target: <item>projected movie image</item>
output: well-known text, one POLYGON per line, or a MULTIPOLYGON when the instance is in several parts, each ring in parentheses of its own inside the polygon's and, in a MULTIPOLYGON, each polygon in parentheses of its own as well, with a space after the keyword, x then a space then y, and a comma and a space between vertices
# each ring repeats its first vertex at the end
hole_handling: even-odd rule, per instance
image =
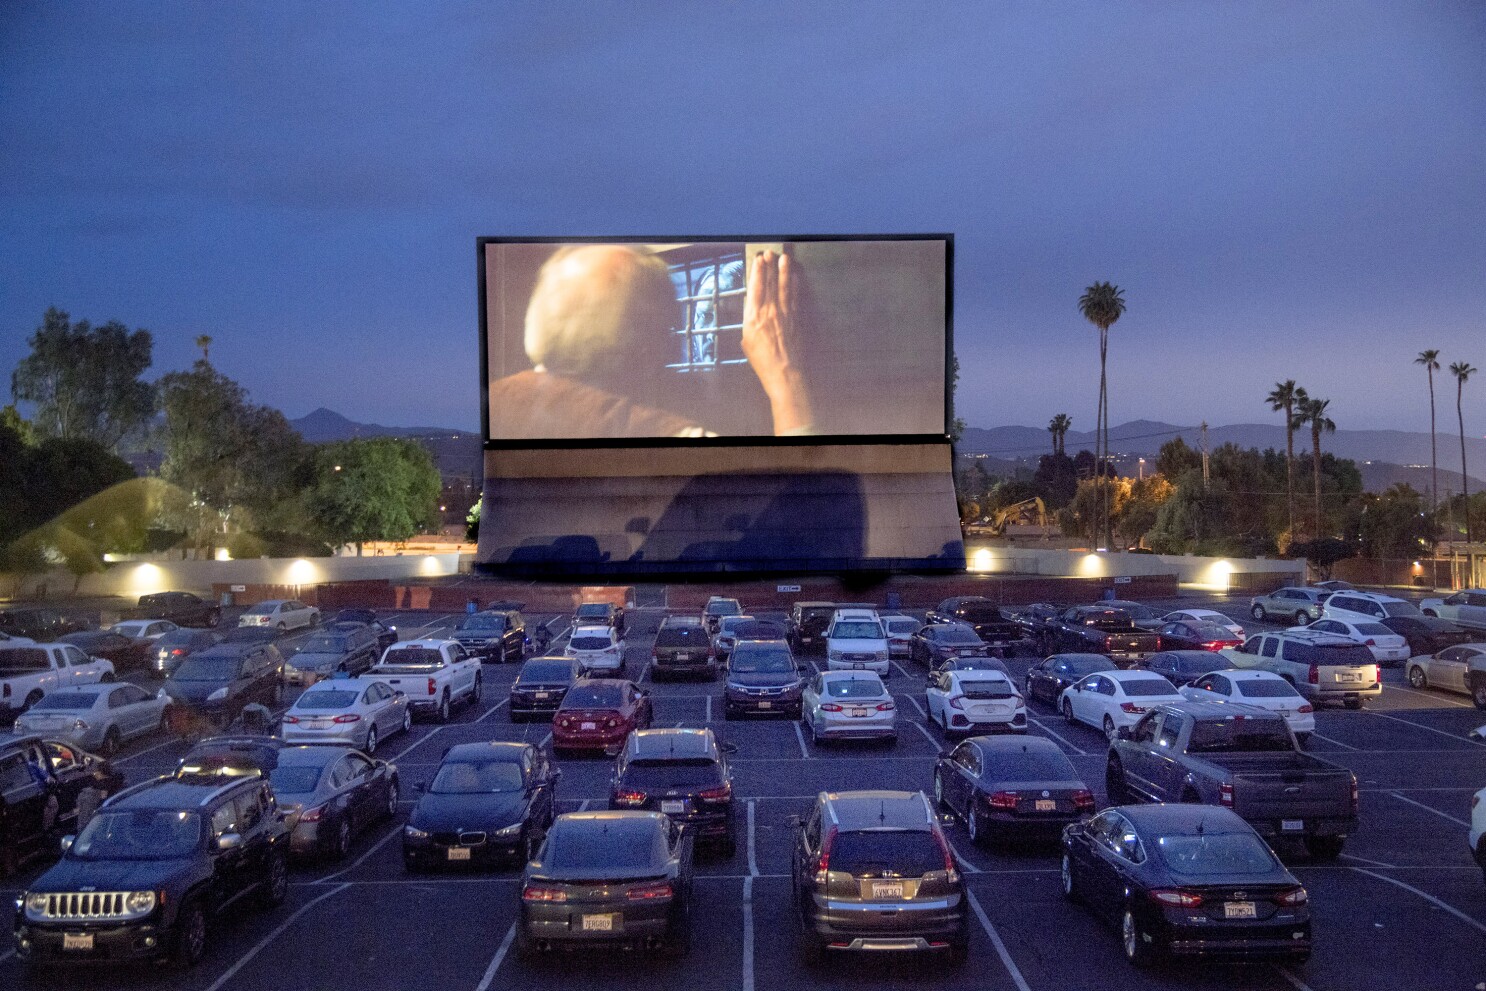
POLYGON ((484 241, 481 245, 485 270, 484 320, 488 366, 488 438, 496 442, 617 438, 928 436, 945 434, 948 242, 943 238, 645 243, 484 241))

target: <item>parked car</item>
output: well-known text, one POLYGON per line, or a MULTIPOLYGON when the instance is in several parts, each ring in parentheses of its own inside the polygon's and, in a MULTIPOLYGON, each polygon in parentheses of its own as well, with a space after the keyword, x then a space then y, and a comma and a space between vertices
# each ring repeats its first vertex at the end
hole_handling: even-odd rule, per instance
POLYGON ((65 635, 55 642, 72 644, 91 657, 106 660, 113 664, 115 671, 124 671, 148 667, 148 660, 154 649, 154 641, 148 639, 131 637, 108 630, 91 630, 65 635))
POLYGON ((825 632, 827 665, 827 670, 867 670, 887 678, 890 672, 890 661, 886 634, 875 612, 864 610, 837 610, 825 632))
POLYGON ((704 674, 709 680, 715 676, 716 660, 715 649, 703 623, 698 618, 689 616, 672 616, 664 619, 657 631, 652 650, 651 674, 656 681, 682 674, 704 674))
POLYGON ((195 652, 214 646, 223 639, 221 634, 211 631, 186 628, 181 628, 160 638, 155 643, 153 660, 150 666, 155 673, 167 675, 177 667, 184 658, 195 652))
POLYGON ((258 703, 274 708, 282 701, 283 657, 273 644, 249 644, 225 642, 189 656, 165 679, 163 690, 172 702, 169 721, 174 732, 187 735, 223 728, 235 718, 247 704, 258 703))
POLYGON ((1446 647, 1480 640, 1480 634, 1468 630, 1455 623, 1421 614, 1417 617, 1385 617, 1378 622, 1392 632, 1404 637, 1409 649, 1409 657, 1434 653, 1446 647))
POLYGON ((1416 618, 1423 615, 1419 607, 1411 602, 1392 595, 1345 590, 1332 593, 1325 601, 1321 618, 1340 621, 1351 624, 1362 623, 1376 623, 1388 616, 1416 618))
POLYGON ((1023 630, 1017 622, 1003 613, 1001 607, 991 600, 981 596, 958 596, 942 600, 937 607, 926 614, 926 624, 961 623, 969 626, 984 643, 1001 652, 1010 650, 1023 639, 1023 630))
POLYGON ((896 703, 876 674, 869 671, 827 671, 816 675, 802 691, 802 718, 815 744, 837 739, 881 739, 896 740, 896 703))
POLYGON ((1233 809, 1265 837, 1301 839, 1314 859, 1332 860, 1341 854, 1345 840, 1358 827, 1358 780, 1351 771, 1301 751, 1285 720, 1277 713, 1250 705, 1179 700, 1159 705, 1111 743, 1106 766, 1106 790, 1113 805, 1135 801, 1196 803, 1233 809))
POLYGON ((287 746, 278 750, 275 765, 268 774, 276 799, 290 829, 289 851, 294 857, 342 860, 348 855, 354 836, 375 823, 394 819, 398 813, 399 783, 396 767, 348 747, 323 745, 319 746, 287 746))
POLYGON ((1025 701, 1008 675, 995 671, 946 671, 934 674, 926 691, 926 708, 928 721, 937 723, 945 736, 1001 731, 1023 733, 1027 732, 1027 714, 1025 701))
POLYGON ((1448 647, 1434 654, 1411 658, 1407 664, 1406 673, 1410 685, 1418 691, 1429 687, 1468 694, 1478 709, 1486 710, 1486 643, 1474 643, 1448 647))
POLYGON ((1055 839, 1065 826, 1093 814, 1096 808, 1094 795, 1058 745, 1042 737, 1010 738, 971 737, 937 759, 934 774, 934 797, 939 808, 947 810, 964 822, 970 841, 978 846, 997 839, 1055 839))
POLYGON ((926 687, 937 675, 950 671, 997 671, 1011 678, 1010 671, 1005 661, 999 658, 987 656, 965 656, 949 658, 931 669, 926 676, 926 687))
POLYGON ((453 636, 471 655, 500 662, 523 659, 528 641, 524 619, 519 612, 486 610, 467 616, 453 632, 453 636))
POLYGON ((1390 666, 1406 660, 1411 656, 1407 640, 1404 636, 1395 633, 1380 622, 1355 619, 1347 620, 1324 617, 1302 628, 1317 632, 1345 636, 1364 644, 1378 663, 1383 666, 1390 666))
POLYGON ((181 626, 196 627, 217 627, 221 619, 221 607, 217 603, 209 602, 190 592, 176 591, 167 591, 140 596, 133 617, 140 619, 162 619, 171 621, 181 626))
POLYGON ((690 833, 661 813, 640 811, 569 812, 555 819, 536 858, 528 863, 523 873, 515 942, 517 954, 528 958, 544 951, 585 946, 657 951, 682 958, 690 951, 693 926, 692 887, 694 839, 690 833))
POLYGON ((106 797, 124 787, 124 778, 106 759, 83 751, 75 745, 33 734, 19 733, 0 736, 0 877, 12 876, 28 857, 55 853, 57 837, 76 828, 78 796, 84 788, 92 787, 106 797))
POLYGON ((1115 740, 1119 729, 1133 726, 1151 707, 1160 703, 1184 700, 1175 687, 1163 677, 1142 670, 1115 671, 1090 674, 1063 691, 1058 707, 1069 724, 1081 723, 1102 730, 1108 740, 1115 740))
POLYGON ((989 657, 988 648, 970 626, 960 623, 924 625, 910 637, 909 654, 911 660, 932 669, 947 660, 960 657, 989 657))
POLYGON ((801 923, 801 950, 806 963, 819 963, 827 953, 896 950, 934 952, 947 956, 952 965, 962 964, 968 955, 969 912, 963 880, 953 854, 927 797, 921 792, 877 791, 821 792, 806 816, 798 819, 792 844, 791 891, 801 923))
POLYGON ((537 717, 551 718, 560 706, 567 692, 582 676, 581 664, 574 658, 560 655, 534 658, 524 663, 510 689, 508 709, 512 722, 521 722, 537 717))
POLYGON ((583 678, 569 689, 553 718, 553 750, 557 755, 578 751, 598 751, 616 755, 631 731, 650 727, 653 711, 650 696, 633 683, 625 680, 583 678))
POLYGON ((368 675, 385 682, 395 690, 404 692, 413 711, 430 714, 438 722, 447 723, 450 718, 452 706, 465 701, 477 705, 483 694, 483 677, 480 660, 472 657, 454 640, 425 638, 416 640, 400 641, 387 649, 368 675))
POLYGON ((155 642, 167 634, 182 629, 176 623, 161 619, 135 619, 117 622, 108 628, 108 632, 115 633, 130 639, 147 639, 155 642))
POLYGON ((1063 834, 1062 889, 1067 899, 1080 902, 1117 927, 1125 957, 1133 966, 1146 967, 1167 956, 1280 956, 1300 964, 1309 958, 1312 944, 1308 894, 1249 825, 1229 810, 1173 804, 1110 808, 1086 821, 1070 825, 1063 834))
POLYGON ((1098 672, 1116 670, 1116 666, 1106 655, 1086 653, 1064 653, 1053 655, 1030 666, 1025 677, 1025 698, 1040 700, 1057 709, 1064 689, 1088 675, 1098 672))
POLYGON ((295 629, 318 626, 321 620, 319 611, 296 600, 265 600, 247 608, 239 618, 239 626, 272 628, 281 633, 295 629))
POLYGON ((1469 847, 1484 876, 1486 876, 1486 787, 1472 795, 1471 804, 1471 824, 1469 828, 1469 847))
POLYGON ((186 780, 237 777, 269 776, 277 766, 279 752, 285 748, 284 740, 276 736, 227 734, 207 738, 195 743, 178 761, 174 772, 175 776, 186 780))
POLYGON ((71 688, 46 695, 15 721, 14 732, 25 734, 37 734, 107 756, 114 756, 124 741, 152 733, 161 728, 169 700, 129 683, 112 683, 86 687, 71 688))
POLYGON ((912 638, 925 624, 909 616, 896 614, 887 614, 880 617, 887 635, 890 658, 899 658, 908 659, 911 654, 912 638))
POLYGON ((84 685, 114 680, 114 665, 110 662, 89 657, 75 645, 53 643, 13 646, 0 646, 0 722, 8 722, 42 699, 48 693, 84 685))
POLYGON ((739 632, 746 628, 750 629, 757 626, 757 620, 751 615, 740 614, 736 616, 726 616, 719 619, 717 631, 710 640, 715 657, 720 662, 725 662, 739 639, 739 632))
POLYGON ((403 830, 403 857, 406 870, 413 871, 439 866, 526 863, 534 856, 555 817, 556 786, 562 772, 553 767, 546 752, 532 743, 488 741, 455 745, 446 752, 429 785, 417 787, 421 795, 403 830))
POLYGON ((1207 673, 1232 669, 1234 665, 1230 659, 1220 654, 1203 649, 1164 650, 1145 659, 1140 665, 1140 669, 1160 675, 1177 687, 1189 684, 1207 673))
POLYGON ((1304 746, 1315 729, 1314 708, 1285 680, 1269 672, 1227 670, 1204 675, 1178 691, 1187 699, 1199 702, 1224 702, 1259 707, 1278 714, 1285 720, 1300 745, 1304 746))
POLYGON ((1199 651, 1212 652, 1241 645, 1243 641, 1224 626, 1212 623, 1187 621, 1180 621, 1165 624, 1158 629, 1162 651, 1199 651))
POLYGON ((620 606, 606 602, 588 602, 580 604, 575 610, 573 626, 604 626, 613 627, 622 637, 625 631, 625 610, 620 606))
POLYGON ((791 648, 798 655, 824 652, 823 634, 837 608, 836 603, 821 601, 794 602, 788 621, 788 637, 791 648))
POLYGON ((339 632, 349 625, 364 625, 371 628, 378 640, 378 656, 387 648, 399 640, 396 626, 379 620, 374 610, 368 609, 350 608, 341 610, 325 624, 328 632, 339 632))
POLYGON ((659 728, 637 730, 630 734, 619 754, 610 784, 609 808, 614 809, 660 811, 694 834, 698 843, 712 842, 724 856, 732 856, 736 849, 737 826, 731 774, 723 749, 710 729, 659 728))
POLYGON ((1108 608, 1117 609, 1125 613, 1138 628, 1149 631, 1158 631, 1170 621, 1165 619, 1161 611, 1144 604, 1130 600, 1106 599, 1099 604, 1108 608))
POLYGON ((1256 621, 1272 620, 1279 622, 1292 621, 1297 625, 1304 625, 1321 617, 1324 598, 1330 593, 1311 587, 1290 586, 1281 588, 1267 594, 1253 597, 1250 603, 1250 613, 1256 621))
POLYGON ((1486 629, 1486 589, 1465 589, 1442 598, 1425 598, 1420 605, 1421 612, 1425 616, 1448 620, 1468 629, 1477 630, 1486 629))
POLYGON ((13 637, 24 638, 37 643, 52 642, 68 634, 91 628, 85 620, 68 616, 56 610, 47 608, 0 609, 0 631, 13 637))
POLYGON ((310 685, 338 674, 359 675, 369 670, 380 658, 377 633, 363 623, 336 630, 328 630, 312 635, 287 658, 283 674, 287 684, 310 685))
POLYGON ((159 777, 121 792, 105 803, 76 838, 68 838, 62 860, 31 884, 18 900, 15 930, 18 955, 33 964, 106 960, 115 965, 123 961, 171 956, 185 967, 199 962, 206 953, 209 919, 248 896, 266 908, 280 905, 288 893, 288 832, 268 782, 256 776, 199 782, 159 777))
POLYGON ((1045 623, 1041 633, 1041 649, 1046 653, 1101 653, 1111 657, 1117 666, 1132 667, 1140 660, 1162 649, 1163 645, 1160 635, 1137 627, 1127 613, 1100 605, 1071 607, 1056 618, 1045 623))
POLYGON ((729 659, 723 696, 724 719, 730 720, 742 715, 754 714, 759 715, 781 714, 794 719, 801 718, 804 683, 804 671, 791 652, 787 644, 769 641, 743 641, 729 659))
POLYGON ((1244 628, 1225 614, 1212 610, 1192 608, 1170 611, 1160 618, 1167 622, 1203 622, 1214 623, 1225 628, 1239 638, 1243 638, 1245 634, 1244 628))
POLYGON ((599 674, 605 676, 623 677, 625 673, 625 642, 616 630, 610 627, 579 627, 573 630, 567 646, 567 654, 577 659, 585 675, 599 674))
POLYGON ((399 733, 411 731, 412 717, 407 694, 374 677, 357 678, 337 678, 314 685, 299 696, 282 718, 280 735, 286 743, 330 743, 355 747, 368 755, 374 755, 381 741, 399 733))
POLYGON ((1252 635, 1241 648, 1226 650, 1222 652, 1239 668, 1252 668, 1271 671, 1283 677, 1311 702, 1339 701, 1349 708, 1360 708, 1365 698, 1381 696, 1382 688, 1378 665, 1367 647, 1351 638, 1306 630, 1292 630, 1252 635))
POLYGON ((701 618, 709 636, 716 633, 720 619, 725 616, 742 614, 744 611, 737 599, 718 596, 711 596, 702 610, 701 618))

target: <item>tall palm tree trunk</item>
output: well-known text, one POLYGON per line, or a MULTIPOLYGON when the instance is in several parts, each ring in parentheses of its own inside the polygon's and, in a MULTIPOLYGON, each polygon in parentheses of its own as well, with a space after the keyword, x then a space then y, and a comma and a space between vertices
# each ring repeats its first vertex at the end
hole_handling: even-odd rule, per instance
POLYGON ((1436 407, 1432 376, 1432 368, 1427 368, 1431 406, 1431 451, 1432 455, 1431 492, 1431 517, 1437 512, 1438 489, 1437 472, 1436 407))
POLYGON ((1319 423, 1313 423, 1312 427, 1313 441, 1313 465, 1315 528, 1312 536, 1312 540, 1319 540, 1322 534, 1321 503, 1321 447, 1320 443, 1321 427, 1319 423))
POLYGON ((1473 540, 1469 499, 1469 490, 1466 459, 1466 447, 1463 420, 1462 395, 1464 378, 1459 378, 1457 382, 1457 411, 1460 436, 1462 471, 1462 483, 1464 499, 1464 507, 1466 540, 1469 556, 1469 547, 1473 540))
POLYGON ((1293 438, 1294 434, 1293 413, 1292 407, 1287 403, 1285 410, 1286 422, 1287 448, 1286 464, 1287 474, 1287 504, 1288 520, 1291 542, 1295 541, 1294 469, 1294 447, 1293 438))
POLYGON ((1110 497, 1110 481, 1106 473, 1106 466, 1109 456, 1109 428, 1108 395, 1106 375, 1106 363, 1108 336, 1108 328, 1101 328, 1100 339, 1103 453, 1098 465, 1102 489, 1102 516, 1106 549, 1113 549, 1110 497))

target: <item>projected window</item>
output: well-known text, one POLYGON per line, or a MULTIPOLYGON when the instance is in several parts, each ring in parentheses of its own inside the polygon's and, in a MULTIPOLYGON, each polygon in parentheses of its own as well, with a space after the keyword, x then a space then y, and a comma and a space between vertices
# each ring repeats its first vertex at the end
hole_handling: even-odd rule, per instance
POLYGON ((687 258, 668 257, 669 269, 682 310, 682 324, 673 331, 677 337, 676 360, 666 367, 682 372, 710 370, 722 365, 738 365, 747 363, 740 350, 745 291, 744 264, 742 252, 709 253, 687 258))

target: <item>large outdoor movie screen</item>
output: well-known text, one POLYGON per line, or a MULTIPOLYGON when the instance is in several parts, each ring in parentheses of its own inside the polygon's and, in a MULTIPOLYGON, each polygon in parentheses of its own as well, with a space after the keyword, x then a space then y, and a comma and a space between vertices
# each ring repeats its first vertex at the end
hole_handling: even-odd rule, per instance
POLYGON ((649 242, 480 240, 485 285, 482 319, 488 378, 487 438, 493 441, 553 441, 609 438, 927 436, 944 435, 950 240, 934 237, 649 242))

